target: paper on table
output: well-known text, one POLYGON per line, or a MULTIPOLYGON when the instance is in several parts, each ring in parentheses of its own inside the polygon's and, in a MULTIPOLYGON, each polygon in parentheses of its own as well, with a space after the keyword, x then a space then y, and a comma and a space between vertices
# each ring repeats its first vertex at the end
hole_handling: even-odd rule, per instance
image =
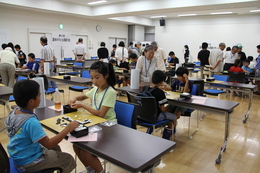
POLYGON ((71 135, 69 136, 68 141, 71 142, 82 142, 93 141, 97 141, 97 133, 90 133, 86 136, 82 136, 84 137, 77 138, 71 135))
POLYGON ((60 111, 58 112, 63 111, 63 105, 61 105, 61 109, 55 109, 55 105, 47 107, 56 111, 60 111))
POLYGON ((205 103, 207 98, 206 97, 192 96, 192 100, 193 98, 192 103, 200 104, 204 104, 205 103))

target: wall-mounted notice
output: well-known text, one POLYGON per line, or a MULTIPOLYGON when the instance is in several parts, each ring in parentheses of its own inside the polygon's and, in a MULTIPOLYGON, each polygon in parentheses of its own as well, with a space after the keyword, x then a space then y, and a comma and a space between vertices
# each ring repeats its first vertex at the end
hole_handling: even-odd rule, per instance
POLYGON ((70 46, 71 44, 71 33, 66 31, 62 31, 63 30, 59 31, 52 31, 52 46, 70 46))

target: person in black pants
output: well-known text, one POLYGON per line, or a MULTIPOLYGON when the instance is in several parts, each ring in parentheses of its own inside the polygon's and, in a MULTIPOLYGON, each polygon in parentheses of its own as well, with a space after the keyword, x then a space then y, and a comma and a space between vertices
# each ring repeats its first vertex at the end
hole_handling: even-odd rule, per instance
POLYGON ((184 48, 185 52, 184 53, 184 57, 185 63, 188 63, 190 53, 188 45, 185 45, 184 48))
POLYGON ((211 51, 207 50, 208 46, 208 43, 204 42, 202 44, 202 50, 198 53, 198 57, 197 57, 200 62, 200 66, 201 78, 202 79, 204 78, 204 74, 203 73, 205 65, 209 65, 209 58, 210 52, 211 51))

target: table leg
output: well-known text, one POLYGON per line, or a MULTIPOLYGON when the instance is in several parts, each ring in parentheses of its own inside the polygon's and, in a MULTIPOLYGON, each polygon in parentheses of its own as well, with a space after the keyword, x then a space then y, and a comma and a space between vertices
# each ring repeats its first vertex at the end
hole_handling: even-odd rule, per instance
POLYGON ((245 123, 246 123, 246 122, 249 117, 250 112, 251 110, 252 104, 253 90, 250 90, 249 95, 249 99, 250 97, 249 101, 248 110, 246 116, 245 114, 245 119, 241 122, 245 123))
POLYGON ((227 111, 225 114, 226 119, 225 124, 225 136, 224 143, 221 148, 217 159, 215 160, 216 164, 220 164, 221 162, 221 160, 223 152, 227 151, 226 150, 227 145, 229 136, 230 126, 229 121, 230 123, 230 115, 227 111))

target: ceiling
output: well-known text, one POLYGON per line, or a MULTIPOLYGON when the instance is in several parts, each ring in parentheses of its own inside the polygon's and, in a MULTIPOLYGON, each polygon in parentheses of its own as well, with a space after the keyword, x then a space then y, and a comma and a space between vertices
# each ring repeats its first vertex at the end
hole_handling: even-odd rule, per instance
MULTIPOLYGON (((166 18, 179 18, 181 14, 195 14, 197 15, 192 17, 201 16, 212 16, 211 12, 234 12, 228 15, 252 14, 250 10, 260 9, 260 0, 107 0, 107 2, 93 5, 86 4, 97 0, 94 0, 23 0, 0 0, 0 5, 15 8, 23 8, 45 12, 58 13, 82 17, 99 19, 104 20, 115 20, 119 22, 145 25, 152 26, 155 19, 151 19, 151 16, 166 16, 166 18)), ((260 15, 260 12, 256 12, 256 13, 260 15)))

